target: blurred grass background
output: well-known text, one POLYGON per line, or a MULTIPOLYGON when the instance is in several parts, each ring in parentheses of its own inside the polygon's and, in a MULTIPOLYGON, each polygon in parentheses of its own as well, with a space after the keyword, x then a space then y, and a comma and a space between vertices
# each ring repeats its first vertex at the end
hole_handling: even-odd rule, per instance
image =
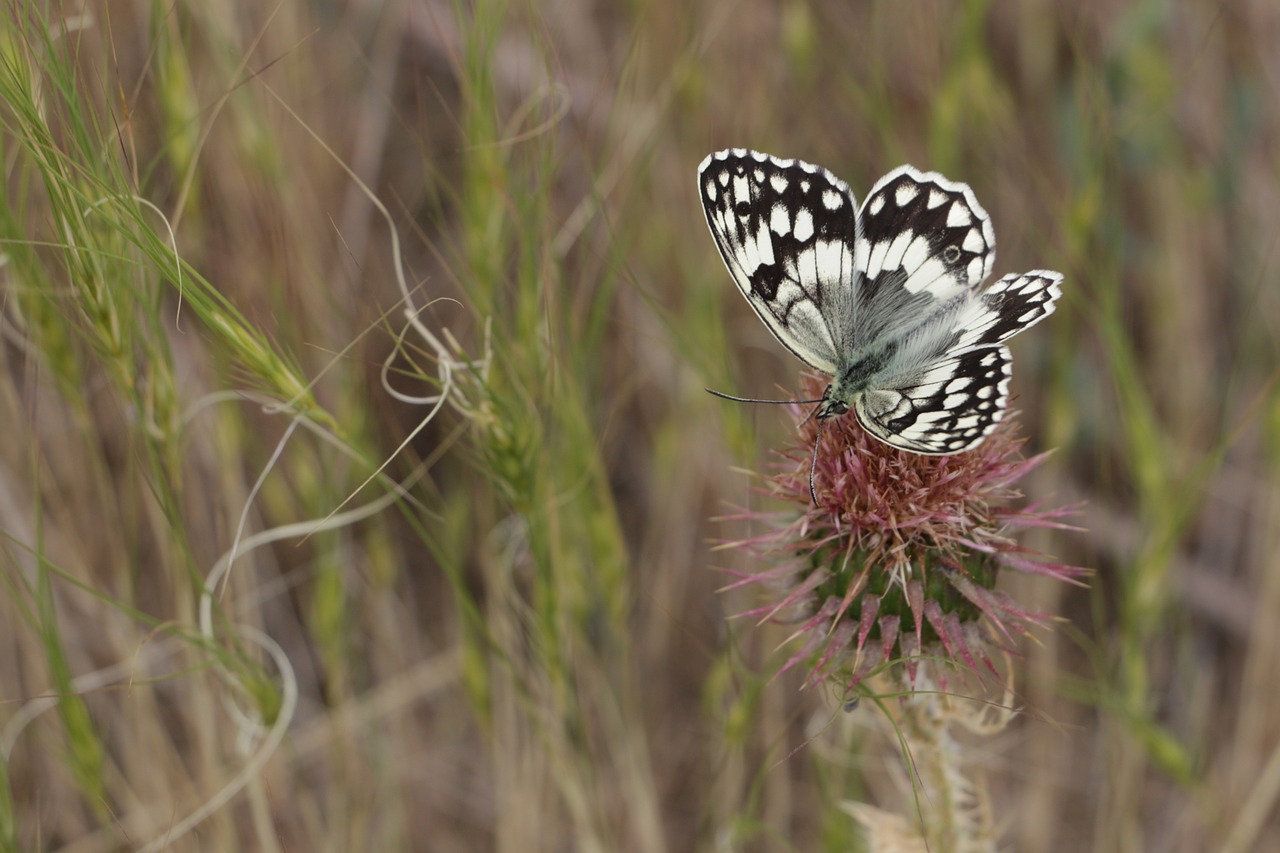
POLYGON ((858 798, 910 816, 896 744, 876 734, 874 710, 840 714, 840 697, 771 675, 788 654, 785 630, 725 619, 754 602, 718 592, 724 568, 762 568, 713 544, 751 533, 716 517, 753 501, 752 476, 793 427, 778 409, 724 404, 702 388, 769 397, 796 387, 798 364, 771 338, 730 283, 702 219, 693 173, 707 152, 739 144, 827 165, 860 193, 902 161, 968 182, 994 221, 998 274, 1046 266, 1067 275, 1060 312, 1014 344, 1016 404, 1031 451, 1057 449, 1027 488, 1029 500, 1085 503, 1081 534, 1040 535, 1026 543, 1097 571, 1088 591, 1010 578, 1013 595, 1065 621, 1020 650, 1016 723, 971 753, 1008 850, 1263 850, 1280 848, 1280 570, 1277 238, 1280 234, 1280 10, 1262 0, 1167 2, 591 2, 37 3, 7 0, 0 26, 0 288, 0 578, 0 846, 8 850, 509 850, 850 850, 863 842, 841 802, 858 798), (236 542, 237 555, 200 627, 201 591, 236 542), (397 252, 422 325, 406 337, 397 252))

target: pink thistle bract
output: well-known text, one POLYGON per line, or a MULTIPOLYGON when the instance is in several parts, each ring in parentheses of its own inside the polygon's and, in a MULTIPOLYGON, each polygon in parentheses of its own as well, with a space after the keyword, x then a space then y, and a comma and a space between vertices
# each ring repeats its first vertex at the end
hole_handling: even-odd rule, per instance
MULTIPOLYGON (((1029 527, 1068 527, 1059 520, 1071 510, 1018 507, 1017 481, 1046 457, 1023 458, 1015 423, 1008 416, 980 446, 955 456, 927 456, 900 451, 871 437, 850 414, 825 421, 815 461, 816 504, 811 500, 809 474, 818 425, 814 419, 804 422, 794 446, 782 453, 777 472, 769 480, 769 492, 799 508, 787 514, 748 512, 742 517, 763 524, 765 532, 732 545, 747 547, 774 563, 770 569, 741 578, 733 587, 756 583, 769 589, 773 599, 743 615, 793 624, 799 647, 781 671, 811 659, 810 684, 840 673, 853 684, 879 665, 904 659, 913 678, 919 657, 948 660, 975 670, 980 665, 995 671, 987 651, 994 643, 1007 648, 1028 626, 1045 624, 1048 616, 1025 609, 994 588, 1000 568, 1028 571, 1078 583, 1085 572, 1020 547, 1010 536, 1011 530, 1029 527)), ((824 380, 807 375, 803 396, 820 397, 824 380)))

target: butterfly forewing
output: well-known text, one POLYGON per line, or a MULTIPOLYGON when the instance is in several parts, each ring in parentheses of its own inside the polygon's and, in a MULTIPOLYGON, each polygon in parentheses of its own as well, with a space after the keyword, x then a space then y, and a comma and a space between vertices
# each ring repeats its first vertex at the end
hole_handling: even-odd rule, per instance
POLYGON ((858 289, 858 309, 856 313, 856 338, 865 346, 888 337, 900 336, 939 314, 953 311, 987 278, 994 262, 994 234, 988 217, 966 185, 952 182, 934 172, 923 173, 910 166, 902 166, 881 178, 864 201, 861 211, 861 237, 857 246, 856 267, 864 278, 858 289))
POLYGON ((822 168, 794 160, 782 160, 740 148, 710 154, 699 167, 699 185, 706 218, 723 260, 744 296, 775 336, 804 362, 828 374, 835 374, 840 366, 840 354, 850 346, 848 317, 851 309, 857 218, 855 200, 846 184, 822 168))

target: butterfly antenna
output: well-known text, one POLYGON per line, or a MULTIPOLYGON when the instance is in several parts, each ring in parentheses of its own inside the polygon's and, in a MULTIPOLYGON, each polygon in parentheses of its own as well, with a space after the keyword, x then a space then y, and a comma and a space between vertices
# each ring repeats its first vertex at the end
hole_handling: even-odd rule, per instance
MULTIPOLYGON (((738 397, 707 388, 707 392, 720 398, 736 402, 749 403, 816 405, 799 425, 801 427, 819 412, 818 404, 826 402, 826 394, 822 399, 800 400, 779 400, 748 398, 738 397)), ((817 505, 815 482, 816 461, 825 419, 820 417, 818 421, 818 429, 811 461, 811 465, 809 481, 812 502, 817 505)))
POLYGON ((823 428, 826 419, 820 418, 818 421, 818 428, 811 460, 811 465, 809 481, 811 496, 814 505, 817 505, 815 482, 816 461, 823 428))
POLYGON ((805 405, 819 403, 823 400, 781 400, 765 399, 745 398, 734 396, 708 388, 704 390, 711 394, 720 398, 736 402, 751 403, 776 404, 798 404, 805 405))

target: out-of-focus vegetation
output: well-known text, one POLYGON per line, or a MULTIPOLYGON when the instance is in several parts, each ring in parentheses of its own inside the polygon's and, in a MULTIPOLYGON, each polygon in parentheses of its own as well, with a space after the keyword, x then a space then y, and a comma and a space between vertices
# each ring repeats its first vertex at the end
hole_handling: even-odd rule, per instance
POLYGON ((1027 487, 1029 500, 1084 501, 1080 534, 1036 534, 1026 544, 1097 571, 1088 590, 1010 578, 1020 599, 1065 621, 1022 645, 1012 664, 1019 717, 970 756, 1010 850, 1246 850, 1280 848, 1280 568, 1280 400, 1276 386, 1280 259, 1280 14, 1268 2, 673 2, 141 3, 34 4, 8 0, 0 24, 0 435, 0 751, 0 849, 847 850, 863 842, 844 801, 915 814, 897 743, 871 704, 844 715, 839 695, 800 688, 802 671, 774 679, 788 629, 725 618, 753 606, 748 590, 722 594, 723 570, 764 568, 713 544, 752 533, 720 517, 768 503, 751 489, 791 424, 780 409, 726 404, 703 387, 768 398, 797 388, 798 363, 772 339, 732 286, 703 223, 693 173, 707 152, 737 144, 825 164, 859 192, 905 161, 969 182, 997 230, 996 274, 1044 266, 1067 274, 1059 313, 1014 343, 1016 403, 1029 451, 1057 450, 1027 487))

